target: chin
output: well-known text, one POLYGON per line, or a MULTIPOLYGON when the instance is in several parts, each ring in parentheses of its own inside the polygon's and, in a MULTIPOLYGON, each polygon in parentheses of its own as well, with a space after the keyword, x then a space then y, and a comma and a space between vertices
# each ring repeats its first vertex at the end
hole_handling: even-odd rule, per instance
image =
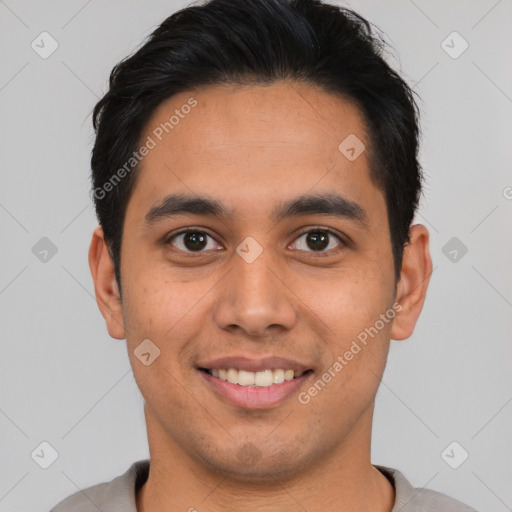
POLYGON ((248 441, 235 452, 225 453, 221 458, 219 453, 203 457, 203 462, 216 474, 222 474, 231 480, 241 482, 245 484, 263 485, 268 486, 272 484, 277 486, 302 474, 307 466, 307 456, 295 447, 282 448, 278 451, 272 448, 269 443, 261 449, 248 441))

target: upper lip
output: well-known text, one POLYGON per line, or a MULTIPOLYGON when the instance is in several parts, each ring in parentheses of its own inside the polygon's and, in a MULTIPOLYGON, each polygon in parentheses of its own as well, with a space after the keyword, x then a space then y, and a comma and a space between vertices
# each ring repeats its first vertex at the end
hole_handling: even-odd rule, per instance
POLYGON ((296 372, 303 372, 312 368, 300 362, 285 358, 274 356, 257 359, 244 356, 228 356, 202 362, 197 367, 205 369, 226 369, 233 368, 239 370, 254 372, 262 371, 268 369, 274 369, 293 370, 296 372))

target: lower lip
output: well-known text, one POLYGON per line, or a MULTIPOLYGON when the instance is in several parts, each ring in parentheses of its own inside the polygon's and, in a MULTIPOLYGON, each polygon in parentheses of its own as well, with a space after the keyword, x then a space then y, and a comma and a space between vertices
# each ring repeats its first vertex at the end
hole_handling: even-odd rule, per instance
POLYGON ((213 376, 203 370, 198 370, 209 385, 213 387, 214 391, 229 403, 235 406, 248 409, 263 409, 278 405, 288 397, 296 392, 312 374, 314 372, 309 372, 299 377, 266 387, 249 387, 237 385, 213 376))

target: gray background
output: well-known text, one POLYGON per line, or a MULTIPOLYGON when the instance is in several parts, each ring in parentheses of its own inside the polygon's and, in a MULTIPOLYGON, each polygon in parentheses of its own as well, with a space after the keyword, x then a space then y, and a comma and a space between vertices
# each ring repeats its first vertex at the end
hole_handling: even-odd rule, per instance
MULTIPOLYGON (((91 109, 104 91, 111 67, 136 47, 160 21, 187 2, 70 0, 65 2, 0 0, 1 237, 0 296, 1 317, 0 398, 0 511, 45 511, 70 493, 121 474, 134 461, 148 456, 141 397, 132 377, 124 342, 110 339, 96 305, 87 260, 88 244, 96 223, 89 194, 89 159, 92 140, 91 109), (45 471, 30 456, 43 440, 49 442, 60 455, 45 471), (44 60, 30 46, 43 30, 49 32, 60 47, 44 60), (49 238, 58 250, 43 261, 31 250, 43 236, 49 238)), ((512 1, 360 1, 350 4, 382 29, 397 52, 389 57, 422 97, 424 139, 421 160, 429 181, 417 220, 429 226, 435 268, 423 313, 411 340, 392 343, 389 362, 377 399, 372 461, 399 469, 415 484, 450 494, 482 511, 512 511, 511 361, 512 303, 512 199, 511 151, 512 61, 512 1), (454 60, 440 45, 455 30, 470 44, 468 50, 454 60), (440 455, 453 440, 458 443, 448 460, 440 455), (457 470, 447 465, 459 461, 464 449, 470 456, 457 470)), ((461 49, 461 39, 448 39, 452 53, 461 49)))

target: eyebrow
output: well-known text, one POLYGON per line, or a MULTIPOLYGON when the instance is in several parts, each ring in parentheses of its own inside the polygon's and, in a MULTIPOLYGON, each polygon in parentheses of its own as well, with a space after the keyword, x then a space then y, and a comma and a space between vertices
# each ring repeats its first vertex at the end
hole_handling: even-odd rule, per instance
MULTIPOLYGON (((280 204, 272 211, 272 216, 275 221, 280 221, 286 218, 308 215, 329 215, 354 221, 365 227, 369 225, 368 215, 359 204, 349 199, 336 194, 326 193, 314 195, 306 194, 280 204)), ((200 215, 226 219, 233 217, 234 211, 226 207, 219 201, 206 197, 202 197, 184 194, 170 194, 157 204, 151 207, 145 216, 145 224, 152 225, 163 219, 169 218, 180 215, 200 215)))

